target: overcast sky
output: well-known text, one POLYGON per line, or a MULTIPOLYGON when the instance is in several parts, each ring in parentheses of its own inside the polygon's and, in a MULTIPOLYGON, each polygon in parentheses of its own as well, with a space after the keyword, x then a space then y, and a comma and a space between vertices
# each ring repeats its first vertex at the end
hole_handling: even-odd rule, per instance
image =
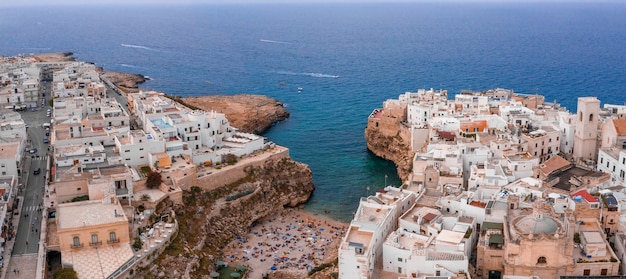
POLYGON ((491 2, 572 2, 626 2, 626 0, 536 0, 34 0, 4 1, 0 1, 0 6, 34 6, 57 5, 100 5, 104 4, 108 5, 131 4, 147 5, 160 4, 184 5, 189 4, 223 4, 260 3, 287 3, 291 4, 304 3, 336 3, 341 2, 345 3, 394 2, 491 2))

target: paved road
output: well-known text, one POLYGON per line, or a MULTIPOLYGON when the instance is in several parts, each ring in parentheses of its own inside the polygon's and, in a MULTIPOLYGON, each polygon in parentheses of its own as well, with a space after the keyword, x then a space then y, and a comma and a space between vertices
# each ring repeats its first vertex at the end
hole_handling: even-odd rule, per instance
MULTIPOLYGON (((30 126, 27 130, 28 138, 27 146, 29 149, 33 147, 38 149, 37 153, 33 154, 25 153, 25 157, 21 182, 25 187, 19 191, 20 203, 20 221, 17 230, 15 244, 12 251, 12 255, 36 254, 38 251, 42 216, 38 206, 42 203, 45 184, 45 178, 48 174, 47 169, 47 155, 49 144, 42 143, 45 136, 45 130, 42 125, 49 122, 50 118, 46 116, 46 112, 50 107, 46 100, 43 107, 39 104, 37 110, 33 111, 29 110, 21 113, 23 120, 30 126), (32 172, 37 168, 41 168, 41 173, 36 175, 32 172)), ((50 96, 49 85, 47 85, 46 99, 50 96)))

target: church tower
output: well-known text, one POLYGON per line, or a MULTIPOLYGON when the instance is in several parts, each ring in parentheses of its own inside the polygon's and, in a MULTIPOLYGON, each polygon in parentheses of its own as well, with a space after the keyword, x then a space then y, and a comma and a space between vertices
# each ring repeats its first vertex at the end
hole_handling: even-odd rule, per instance
POLYGON ((595 97, 580 97, 578 100, 578 104, 575 131, 574 150, 573 156, 575 159, 590 160, 597 161, 597 145, 598 129, 600 106, 600 101, 595 97))

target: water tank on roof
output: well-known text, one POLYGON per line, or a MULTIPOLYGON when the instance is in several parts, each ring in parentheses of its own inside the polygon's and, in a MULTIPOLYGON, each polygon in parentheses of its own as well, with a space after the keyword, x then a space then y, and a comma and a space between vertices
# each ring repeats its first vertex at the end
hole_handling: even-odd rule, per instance
POLYGON ((573 199, 575 202, 581 202, 582 201, 582 197, 580 196, 574 196, 573 199))

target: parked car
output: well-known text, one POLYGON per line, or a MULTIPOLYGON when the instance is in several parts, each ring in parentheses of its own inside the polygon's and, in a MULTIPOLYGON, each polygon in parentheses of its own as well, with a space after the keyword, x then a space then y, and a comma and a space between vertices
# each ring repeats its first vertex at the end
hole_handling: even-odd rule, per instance
POLYGON ((28 152, 31 154, 37 153, 37 149, 35 148, 31 148, 28 152))
POLYGON ((46 136, 43 140, 43 143, 47 143, 45 144, 49 143, 49 140, 46 136))
POLYGON ((35 174, 33 175, 37 175, 40 174, 41 170, 39 167, 35 169, 34 169, 33 173, 35 174))

